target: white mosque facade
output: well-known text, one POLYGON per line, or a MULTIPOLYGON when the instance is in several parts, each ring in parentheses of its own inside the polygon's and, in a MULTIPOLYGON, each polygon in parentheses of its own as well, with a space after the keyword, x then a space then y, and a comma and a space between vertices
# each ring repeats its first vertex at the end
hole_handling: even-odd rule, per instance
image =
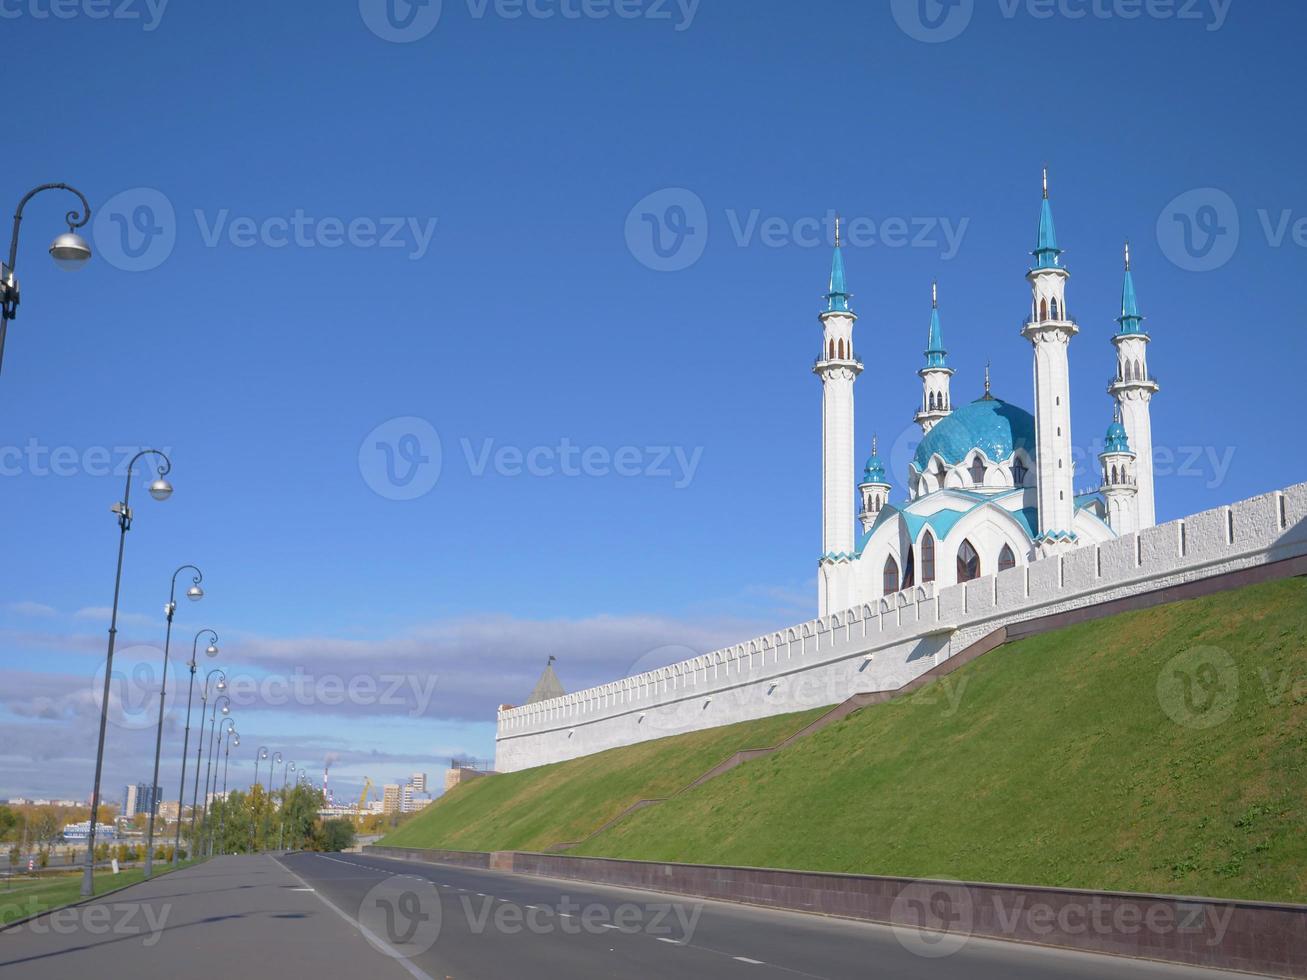
POLYGON ((1045 178, 1037 241, 1028 273, 1031 307, 1020 331, 1032 347, 1034 414, 992 395, 987 377, 980 399, 956 400, 937 297, 933 297, 916 419, 923 434, 905 471, 906 500, 890 503, 891 485, 873 438, 871 457, 855 471, 854 385, 863 368, 854 339, 856 323, 837 234, 830 284, 821 313, 822 348, 813 368, 822 385, 822 548, 818 564, 818 614, 809 621, 579 691, 565 693, 551 665, 525 705, 502 705, 497 715, 496 770, 506 773, 638 742, 863 697, 889 696, 933 672, 946 671, 1032 623, 1079 616, 1194 587, 1218 589, 1238 577, 1307 573, 1307 484, 1301 484, 1157 525, 1155 519, 1150 408, 1158 388, 1148 366, 1149 335, 1143 328, 1127 246, 1120 316, 1112 338, 1117 369, 1107 391, 1113 403, 1094 493, 1074 492, 1070 392, 1070 349, 1079 329, 1068 311, 1068 273, 1058 242, 1045 178))
POLYGON ((863 367, 854 344, 856 317, 852 307, 838 235, 825 308, 821 313, 822 351, 813 368, 823 389, 823 539, 818 578, 819 616, 928 583, 952 586, 1086 544, 1100 543, 1154 525, 1150 406, 1158 387, 1147 369, 1148 334, 1143 329, 1127 247, 1121 309, 1114 338, 1117 372, 1109 391, 1116 405, 1101 457, 1101 487, 1096 493, 1076 494, 1072 453, 1069 352, 1079 327, 1068 311, 1067 286, 1071 274, 1062 262, 1045 178, 1034 264, 1027 274, 1032 303, 1021 333, 1032 345, 1035 414, 991 395, 987 378, 982 398, 955 404, 936 291, 933 295, 925 362, 919 371, 923 395, 914 419, 923 436, 904 475, 909 498, 899 506, 889 502, 891 486, 876 444, 857 478, 854 474, 854 384, 863 367))

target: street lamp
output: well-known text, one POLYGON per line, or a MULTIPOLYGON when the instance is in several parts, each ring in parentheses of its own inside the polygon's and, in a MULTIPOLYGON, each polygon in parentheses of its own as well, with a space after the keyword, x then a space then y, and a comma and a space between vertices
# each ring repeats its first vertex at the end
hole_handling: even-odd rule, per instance
POLYGON ((195 602, 204 596, 200 584, 203 574, 195 565, 182 565, 174 572, 171 582, 170 597, 165 609, 167 623, 160 696, 160 704, 156 740, 156 753, 154 763, 154 773, 151 785, 151 808, 148 816, 146 850, 143 878, 150 879, 152 872, 155 813, 158 808, 157 791, 164 715, 171 632, 176 605, 175 598, 177 578, 183 570, 190 570, 195 573, 192 586, 186 590, 186 596, 195 602))
POLYGON ((81 199, 82 211, 73 210, 66 213, 65 219, 69 231, 56 237, 49 248, 49 252, 58 267, 68 270, 80 268, 91 256, 90 245, 74 231, 88 223, 91 212, 87 199, 81 192, 64 183, 48 183, 34 188, 22 198, 15 212, 7 266, 0 267, 0 365, 2 365, 8 323, 15 318, 20 299, 20 289, 15 274, 19 233, 24 209, 29 200, 42 191, 56 189, 67 190, 81 199))
MULTIPOLYGON (((226 717, 223 730, 219 737, 219 741, 223 743, 225 753, 229 753, 230 738, 237 730, 233 719, 226 717)), ((212 818, 208 822, 208 855, 212 856, 214 849, 215 833, 212 818)), ((217 788, 218 772, 215 764, 213 776, 213 797, 216 805, 218 797, 217 788)), ((226 799, 225 792, 222 801, 223 805, 220 811, 220 822, 225 822, 226 799)), ((225 756, 224 758, 224 771, 225 769, 225 756)))
MULTIPOLYGON (((254 782, 251 786, 251 846, 250 850, 252 854, 257 852, 256 824, 253 800, 253 788, 259 785, 258 780, 258 770, 260 760, 268 758, 269 752, 267 746, 259 746, 256 752, 256 764, 254 782)), ((269 768, 271 773, 272 766, 271 763, 269 768)))
POLYGON ((198 791, 199 773, 203 750, 203 730, 208 703, 209 684, 215 674, 219 675, 215 690, 219 692, 226 691, 226 672, 220 668, 213 668, 206 676, 201 695, 202 702, 199 729, 199 736, 197 740, 197 757, 193 789, 192 807, 190 827, 191 858, 196 857, 196 817, 198 809, 198 791))
POLYGON ((210 657, 216 657, 220 651, 217 646, 218 636, 214 630, 206 628, 198 631, 194 638, 192 656, 188 664, 190 674, 185 732, 182 759, 182 768, 180 782, 176 831, 172 863, 175 868, 178 864, 180 848, 181 816, 184 800, 185 773, 189 744, 189 736, 194 680, 197 667, 197 649, 200 636, 207 633, 211 636, 211 641, 204 652, 210 657))
POLYGON ((210 740, 205 779, 205 800, 202 811, 203 815, 202 819, 201 832, 207 834, 209 817, 208 808, 210 793, 210 778, 213 773, 213 766, 216 738, 216 720, 220 701, 221 705, 221 711, 225 719, 230 712, 230 698, 224 693, 215 699, 210 719, 210 740))
POLYGON ((233 744, 239 747, 240 741, 239 736, 236 732, 233 722, 228 729, 224 752, 223 783, 223 808, 220 814, 219 838, 223 846, 221 853, 225 853, 225 815, 228 808, 228 802, 227 779, 230 751, 233 744))
POLYGON ((279 851, 283 849, 284 841, 285 819, 285 814, 287 802, 287 792, 286 792, 288 773, 295 770, 295 764, 292 760, 283 771, 283 788, 281 805, 279 835, 279 851))
MULTIPOLYGON (((157 468, 157 478, 150 484, 149 491, 156 500, 165 500, 172 492, 172 485, 165 479, 172 466, 168 456, 159 450, 145 449, 134 455, 128 465, 125 489, 122 501, 113 505, 110 511, 117 515, 120 533, 115 582, 107 649, 95 771, 89 824, 87 856, 80 891, 82 898, 94 895, 93 873, 95 841, 111 680, 124 551, 126 535, 132 524, 132 513, 129 502, 134 465, 142 456, 157 455, 163 461, 157 468)), ((21 214, 21 206, 16 220, 15 228, 21 214)), ((0 320, 0 329, 5 321, 0 320)))

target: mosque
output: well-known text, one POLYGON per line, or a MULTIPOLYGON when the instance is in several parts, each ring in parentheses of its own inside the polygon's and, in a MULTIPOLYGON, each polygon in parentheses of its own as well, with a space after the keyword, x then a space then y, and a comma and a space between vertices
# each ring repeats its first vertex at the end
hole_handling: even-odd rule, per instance
POLYGON ((1067 268, 1063 265, 1051 208, 1046 170, 1034 263, 1026 276, 1031 288, 1031 307, 1021 332, 1033 348, 1034 413, 992 396, 987 376, 982 398, 955 406, 936 293, 932 297, 920 403, 914 420, 923 433, 904 478, 909 498, 899 506, 889 503, 890 486, 875 440, 860 477, 855 477, 854 384, 863 367, 852 342, 856 316, 851 307, 838 228, 829 289, 821 315, 822 349, 812 369, 822 382, 823 537, 818 580, 820 617, 928 582, 947 587, 1087 544, 1101 543, 1155 525, 1150 404, 1158 388, 1147 367, 1148 336, 1139 311, 1127 244, 1121 310, 1113 338, 1117 370, 1108 391, 1116 404, 1100 457, 1102 482, 1097 493, 1075 493, 1069 382, 1069 347, 1079 329, 1066 304, 1067 268))

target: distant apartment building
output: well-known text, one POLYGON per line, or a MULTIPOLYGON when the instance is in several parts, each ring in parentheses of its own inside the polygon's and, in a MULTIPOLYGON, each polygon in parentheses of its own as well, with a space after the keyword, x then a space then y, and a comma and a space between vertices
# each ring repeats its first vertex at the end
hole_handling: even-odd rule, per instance
POLYGON ((403 800, 402 789, 399 784, 388 784, 383 787, 382 812, 388 814, 398 812, 401 810, 403 800))
POLYGON ((148 783, 128 784, 124 789, 123 796, 123 808, 120 815, 125 818, 131 818, 139 814, 148 814, 153 810, 157 816, 162 800, 162 789, 156 785, 152 790, 148 783))
POLYGON ((415 793, 420 793, 425 794, 427 791, 427 774, 420 772, 412 774, 409 780, 409 784, 415 793))

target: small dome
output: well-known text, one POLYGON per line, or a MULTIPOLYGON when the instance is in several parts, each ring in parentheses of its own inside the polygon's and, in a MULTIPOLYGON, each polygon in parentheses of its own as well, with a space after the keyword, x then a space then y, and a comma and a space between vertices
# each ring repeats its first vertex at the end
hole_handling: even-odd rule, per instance
POLYGON ((1035 460, 1035 419, 1028 411, 995 398, 981 398, 954 411, 931 429, 918 446, 912 464, 918 473, 924 472, 933 456, 938 455, 951 467, 966 460, 973 450, 981 450, 991 461, 1000 462, 1009 459, 1017 449, 1021 449, 1031 461, 1035 460))
POLYGON ((1120 421, 1114 421, 1108 428, 1105 438, 1105 453, 1126 453, 1131 452, 1125 427, 1120 421))
POLYGON ((861 482, 863 484, 882 484, 887 483, 884 465, 878 455, 874 453, 866 462, 861 482))

